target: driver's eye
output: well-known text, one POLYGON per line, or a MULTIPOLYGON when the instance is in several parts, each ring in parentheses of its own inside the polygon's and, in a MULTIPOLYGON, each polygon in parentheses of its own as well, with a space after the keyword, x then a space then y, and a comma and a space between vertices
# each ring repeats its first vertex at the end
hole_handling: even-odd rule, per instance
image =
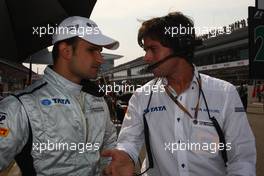
POLYGON ((102 52, 102 48, 87 48, 87 52, 88 51, 93 53, 94 52, 102 52))

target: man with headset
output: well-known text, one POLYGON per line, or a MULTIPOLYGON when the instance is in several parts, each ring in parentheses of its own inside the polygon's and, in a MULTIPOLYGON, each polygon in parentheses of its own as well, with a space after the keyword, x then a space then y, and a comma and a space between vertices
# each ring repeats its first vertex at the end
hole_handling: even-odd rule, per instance
POLYGON ((138 43, 146 52, 144 59, 149 65, 146 70, 152 72, 156 78, 137 90, 131 98, 118 140, 117 149, 104 151, 101 155, 112 157, 112 162, 104 171, 104 175, 134 175, 134 164, 137 160, 141 148, 145 141, 147 152, 147 158, 141 171, 147 175, 162 176, 222 176, 226 175, 231 176, 255 176, 255 171, 256 155, 255 140, 248 122, 247 117, 240 99, 235 87, 230 83, 203 74, 199 74, 196 67, 192 63, 194 56, 194 48, 202 42, 196 39, 192 21, 181 13, 175 12, 162 17, 154 18, 144 22, 139 30, 138 37, 138 43), (144 87, 148 86, 152 87, 157 84, 160 88, 152 89, 151 95, 144 93, 144 87))

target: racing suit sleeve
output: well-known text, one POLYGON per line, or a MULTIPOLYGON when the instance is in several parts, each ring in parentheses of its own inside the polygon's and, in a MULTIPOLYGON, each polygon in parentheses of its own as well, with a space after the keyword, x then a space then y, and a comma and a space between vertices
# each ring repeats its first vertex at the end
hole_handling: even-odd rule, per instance
POLYGON ((11 162, 15 157, 18 153, 20 153, 26 143, 28 139, 29 134, 29 130, 27 116, 23 106, 22 105, 15 97, 11 96, 9 96, 0 101, 0 171, 4 170, 11 162))
POLYGON ((141 149, 144 142, 144 134, 143 115, 143 111, 142 104, 139 93, 135 92, 131 98, 129 102, 129 104, 122 126, 117 142, 117 149, 125 151, 134 161, 134 163, 137 163, 140 150, 141 149))
POLYGON ((227 170, 227 176, 256 176, 256 153, 255 138, 249 125, 246 114, 239 96, 234 86, 232 86, 228 94, 226 103, 224 107, 225 109, 225 120, 223 125, 223 129, 226 137, 226 143, 231 145, 227 148, 228 163, 227 170))

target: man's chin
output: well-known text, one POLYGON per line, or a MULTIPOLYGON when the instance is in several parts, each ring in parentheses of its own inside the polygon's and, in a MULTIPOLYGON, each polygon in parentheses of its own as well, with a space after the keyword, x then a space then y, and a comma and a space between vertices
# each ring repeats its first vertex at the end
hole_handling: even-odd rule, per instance
POLYGON ((94 75, 88 74, 90 75, 84 75, 83 74, 82 79, 96 79, 98 76, 98 74, 92 74, 94 75))
POLYGON ((87 79, 97 79, 98 76, 97 75, 95 76, 89 76, 85 78, 87 79))

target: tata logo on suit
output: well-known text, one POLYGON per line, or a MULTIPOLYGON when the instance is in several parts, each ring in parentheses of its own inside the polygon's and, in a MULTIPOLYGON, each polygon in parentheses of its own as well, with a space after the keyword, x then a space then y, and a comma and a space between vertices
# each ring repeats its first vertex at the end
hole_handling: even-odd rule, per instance
POLYGON ((51 98, 53 99, 45 99, 41 100, 41 104, 47 106, 49 106, 53 104, 61 104, 65 105, 70 104, 70 101, 67 99, 55 98, 51 98))

